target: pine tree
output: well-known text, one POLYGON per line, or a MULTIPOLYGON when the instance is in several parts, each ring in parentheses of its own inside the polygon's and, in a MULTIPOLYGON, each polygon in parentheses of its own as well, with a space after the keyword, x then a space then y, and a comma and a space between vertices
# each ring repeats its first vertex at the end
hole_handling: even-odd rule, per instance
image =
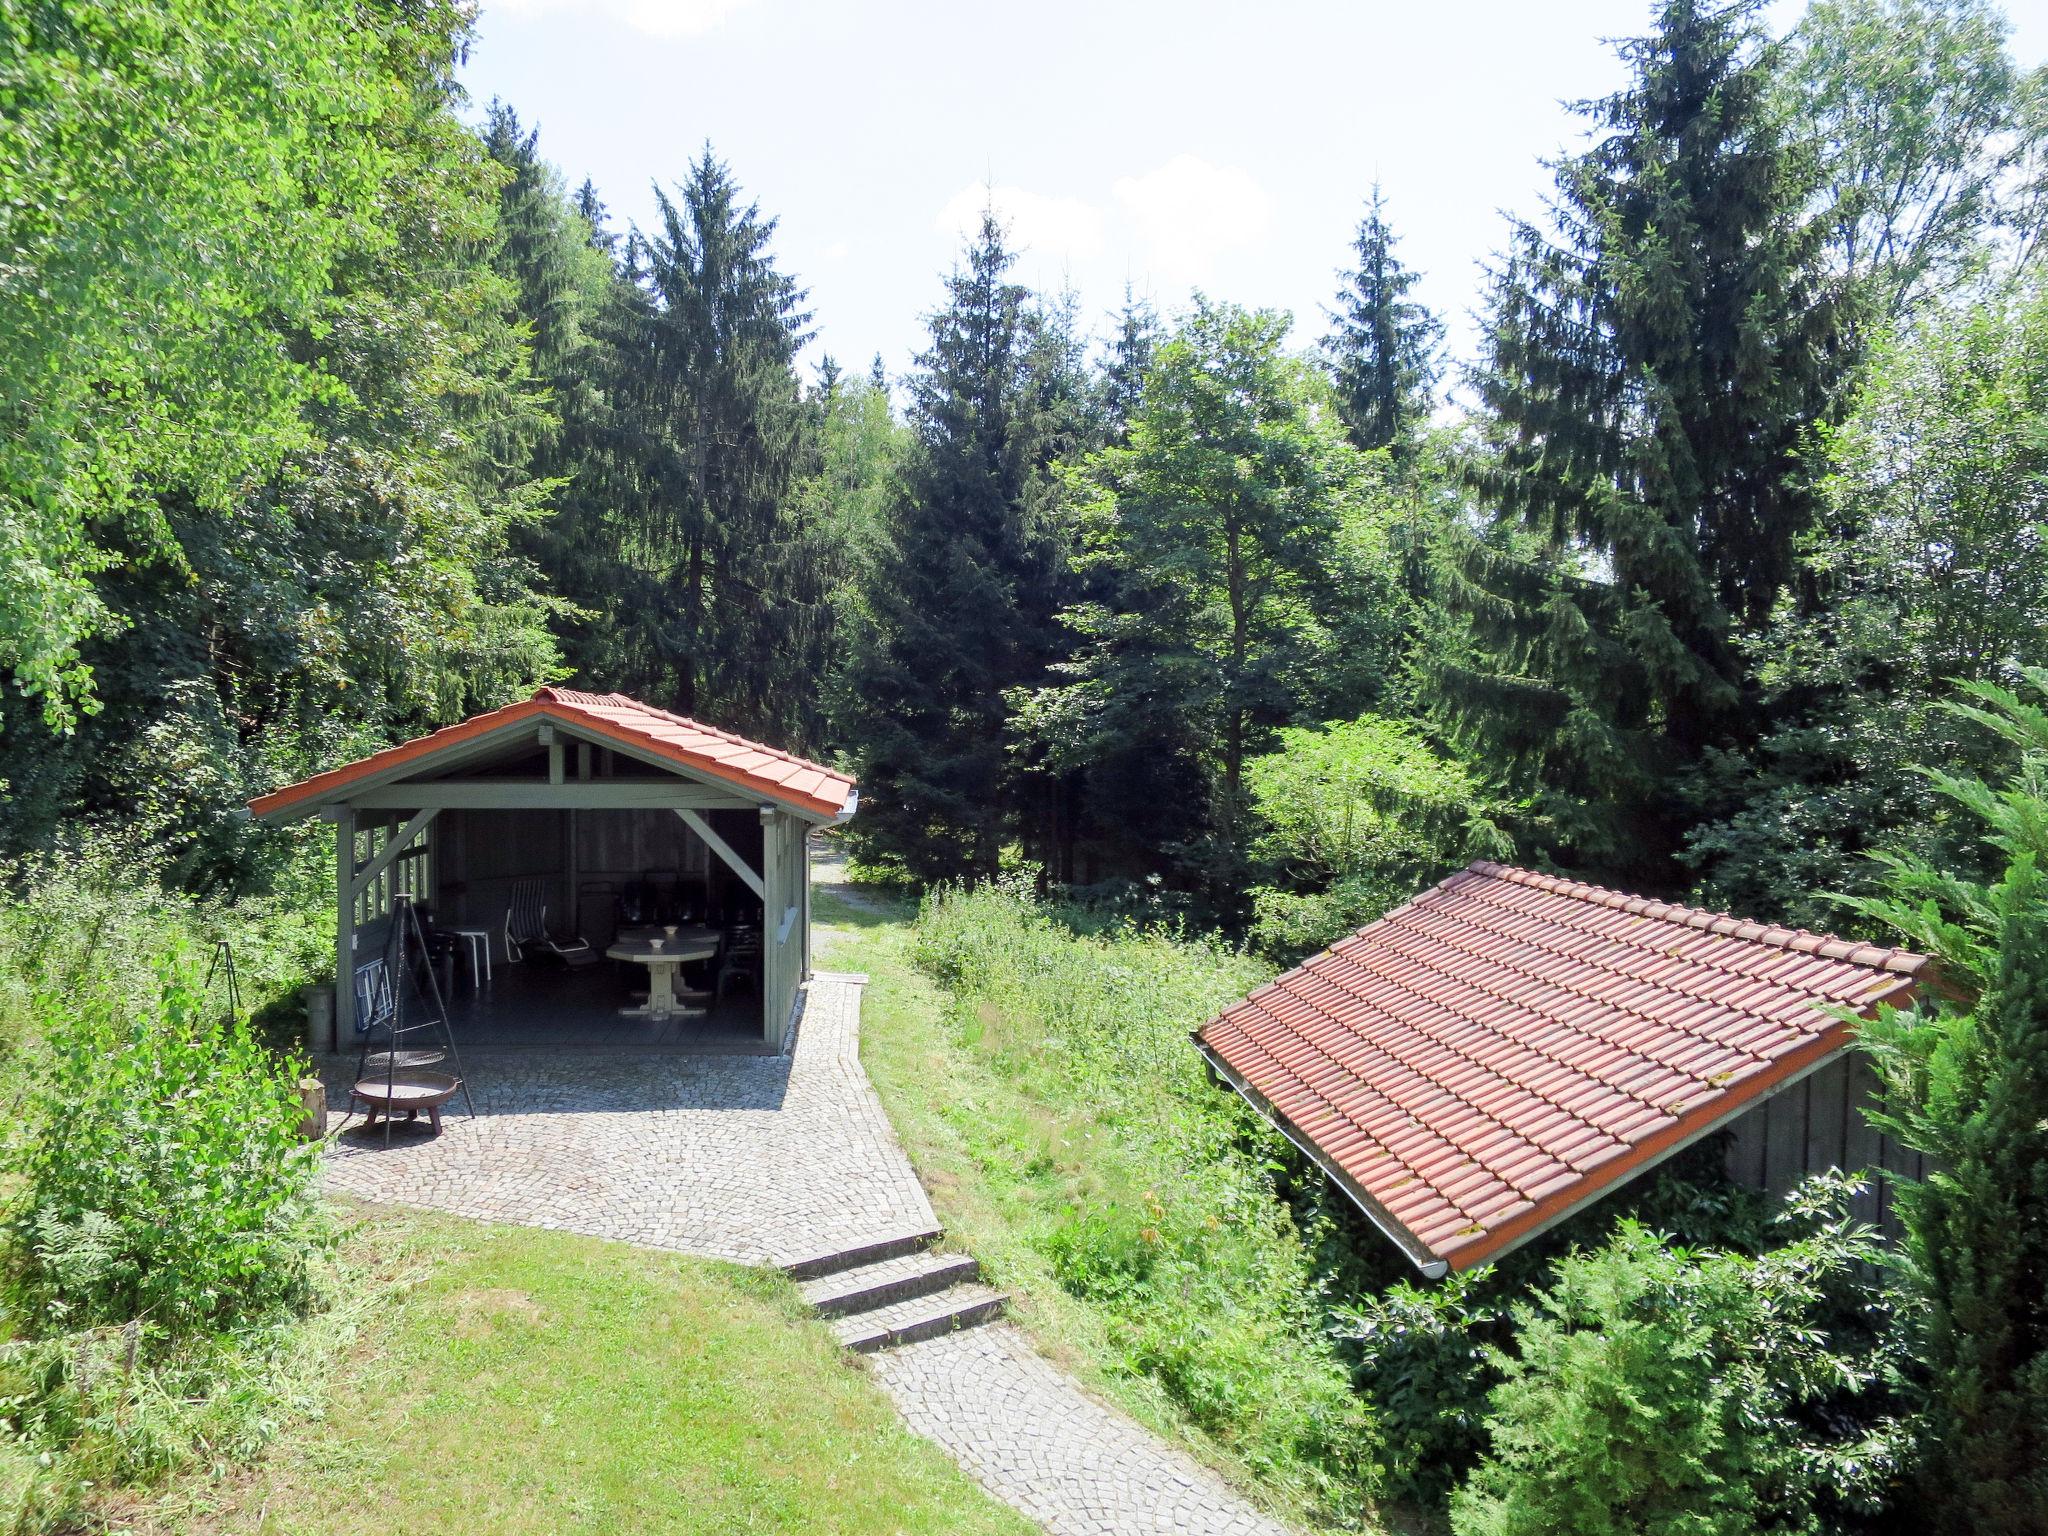
POLYGON ((993 872, 1016 821, 1018 787, 1006 744, 1006 690, 1037 683, 1051 654, 1060 555, 1044 516, 1060 426, 1046 408, 1068 391, 1040 374, 1065 347, 1048 347, 1027 290, 1009 279, 1014 259, 996 215, 986 210, 961 267, 947 280, 947 305, 930 318, 930 342, 908 384, 915 442, 867 596, 869 623, 848 677, 849 730, 865 799, 857 833, 925 879, 993 872))
POLYGON ((1361 449, 1404 449, 1434 407, 1434 389, 1441 373, 1442 322, 1408 295, 1420 275, 1408 270, 1393 252, 1397 242, 1389 224, 1381 191, 1376 184, 1355 241, 1356 268, 1341 274, 1343 281, 1323 347, 1335 373, 1341 409, 1353 443, 1361 449))
POLYGON ((1776 112, 1775 55, 1757 20, 1761 0, 1663 0, 1655 34, 1621 46, 1634 81, 1617 95, 1581 108, 1600 134, 1593 147, 1557 166, 1556 234, 1522 224, 1493 283, 1488 353, 1477 387, 1494 420, 1494 450, 1473 477, 1498 514, 1496 537, 1473 544, 1462 599, 1485 653, 1474 668, 1445 667, 1440 680, 1452 712, 1487 752, 1523 770, 1552 843, 1564 857, 1663 884, 1687 814, 1674 789, 1682 773, 1738 730, 1746 680, 1734 639, 1764 621, 1792 573, 1794 542, 1811 517, 1811 485, 1798 456, 1828 400, 1834 307, 1818 281, 1822 228, 1807 217, 1809 180, 1776 112))

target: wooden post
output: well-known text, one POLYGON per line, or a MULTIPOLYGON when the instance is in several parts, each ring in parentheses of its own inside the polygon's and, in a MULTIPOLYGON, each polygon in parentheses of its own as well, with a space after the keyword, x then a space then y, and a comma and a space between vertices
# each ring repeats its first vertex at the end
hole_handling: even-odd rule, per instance
POLYGON ((807 824, 802 831, 799 847, 801 909, 799 920, 801 927, 801 980, 808 982, 813 974, 811 927, 811 829, 807 824))
POLYGON ((763 807, 761 814, 763 853, 762 883, 763 917, 763 1040, 779 1046, 787 1008, 783 985, 785 971, 783 946, 778 940, 778 922, 786 902, 786 874, 781 846, 782 814, 772 807, 763 807))
POLYGON ((356 824, 352 808, 341 806, 329 811, 336 831, 337 915, 336 937, 335 1038, 337 1049, 345 1050, 353 1035, 355 1022, 354 971, 355 840, 356 824))

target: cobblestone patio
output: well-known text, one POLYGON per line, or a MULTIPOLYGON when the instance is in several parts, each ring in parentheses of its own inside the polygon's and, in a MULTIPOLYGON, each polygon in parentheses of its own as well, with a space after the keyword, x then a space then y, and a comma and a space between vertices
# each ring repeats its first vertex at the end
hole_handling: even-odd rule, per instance
POLYGON ((988 1490, 1059 1536, 1288 1536, 1285 1528, 1258 1513, 1216 1476, 1133 1421, 1095 1401, 1072 1379, 1043 1359, 1013 1325, 993 1324, 887 1350, 873 1357, 874 1369, 910 1426, 941 1445, 988 1490))
MULTIPOLYGON (((462 1062, 479 1111, 472 1120, 451 1104, 440 1138, 401 1124, 387 1149, 382 1128, 346 1131, 332 1142, 327 1171, 329 1189, 364 1200, 426 1207, 475 1218, 539 1226, 748 1263, 781 1264, 934 1226, 931 1209, 858 1062, 859 981, 821 973, 802 993, 796 1047, 786 1056, 518 1051, 467 1053, 462 1062)), ((331 1106, 344 1111, 353 1059, 343 1057, 327 1072, 331 1106)))

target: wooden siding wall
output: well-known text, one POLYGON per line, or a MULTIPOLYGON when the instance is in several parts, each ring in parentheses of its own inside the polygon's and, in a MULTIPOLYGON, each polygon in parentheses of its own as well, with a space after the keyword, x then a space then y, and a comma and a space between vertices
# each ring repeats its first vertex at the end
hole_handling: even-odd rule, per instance
MULTIPOLYGON (((546 880, 550 925, 559 933, 578 932, 600 946, 609 944, 615 932, 615 896, 630 882, 646 879, 700 881, 714 904, 738 902, 747 893, 681 820, 669 810, 528 810, 444 811, 430 830, 439 837, 437 872, 441 878, 439 909, 451 925, 501 929, 512 890, 519 880, 538 876, 546 880)), ((759 862, 762 835, 754 812, 707 812, 717 830, 742 857, 759 862)))
POLYGON ((1924 1175, 1924 1162, 1918 1153, 1877 1132, 1862 1111, 1880 1098, 1879 1083, 1867 1059, 1852 1050, 1761 1103, 1732 1123, 1725 1163, 1729 1175, 1739 1182, 1781 1196, 1809 1174, 1832 1168, 1871 1172, 1870 1186, 1855 1202, 1854 1215, 1878 1227, 1890 1240, 1899 1234, 1894 1191, 1882 1174, 1891 1172, 1914 1180, 1924 1175))

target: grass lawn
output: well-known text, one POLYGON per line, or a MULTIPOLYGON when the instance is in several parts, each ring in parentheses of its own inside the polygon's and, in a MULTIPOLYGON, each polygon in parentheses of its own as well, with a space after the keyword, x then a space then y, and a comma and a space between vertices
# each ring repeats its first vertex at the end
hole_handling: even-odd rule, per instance
MULTIPOLYGON (((932 1198, 950 1242, 978 1256, 990 1280, 1012 1294, 1012 1311, 1044 1353, 1145 1424, 1191 1450, 1276 1513, 1304 1525, 1316 1525, 1325 1503, 1284 1465, 1259 1467, 1226 1436, 1205 1432, 1149 1371, 1135 1365, 1116 1316, 1062 1285, 1050 1257, 1058 1228, 1078 1210, 1139 1206, 1154 1197, 1129 1149, 1152 1140, 1158 1129, 1061 1090, 1055 1074, 1032 1067, 1068 1043, 1041 1036, 1035 1022, 985 1003, 963 1013, 947 991, 915 967, 910 950, 915 909, 879 893, 821 885, 813 896, 822 967, 868 972, 861 1039, 862 1060, 932 1198)), ((1183 1022, 1171 1031, 1184 1051, 1183 1022)), ((1212 982, 1235 989, 1235 979, 1212 982)))
POLYGON ((357 1533, 370 1529, 536 1536, 565 1532, 1023 1533, 1032 1527, 982 1493, 940 1450, 908 1432, 879 1388, 837 1348, 780 1277, 582 1237, 409 1213, 366 1212, 349 1242, 359 1255, 376 1254, 392 1299, 366 1311, 352 1359, 341 1363, 324 1420, 290 1427, 258 1468, 225 1485, 182 1489, 112 1528, 170 1532, 357 1533))

